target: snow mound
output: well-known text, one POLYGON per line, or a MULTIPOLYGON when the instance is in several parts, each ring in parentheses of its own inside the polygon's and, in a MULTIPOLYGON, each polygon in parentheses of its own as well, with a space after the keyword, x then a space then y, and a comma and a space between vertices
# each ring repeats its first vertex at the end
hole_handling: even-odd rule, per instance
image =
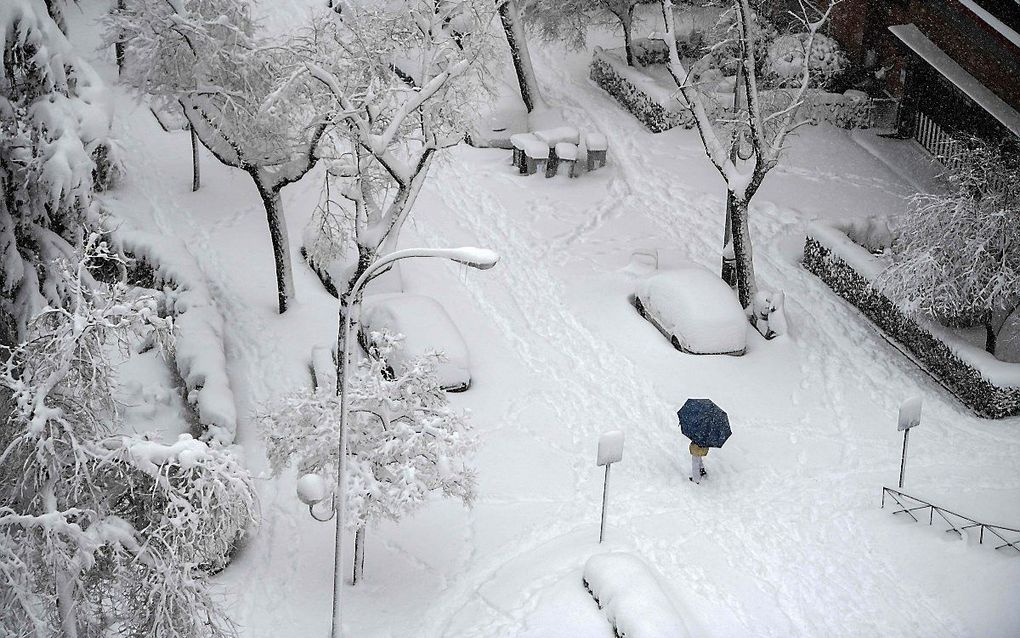
POLYGON ((448 389, 466 389, 471 380, 468 349, 459 330, 443 307, 433 298, 422 295, 402 293, 391 293, 366 296, 362 305, 362 334, 370 337, 371 333, 385 332, 404 336, 403 347, 391 352, 387 362, 397 371, 412 360, 430 353, 439 353, 443 355, 436 369, 442 387, 448 389))
POLYGON ((654 572, 643 560, 622 551, 592 556, 586 563, 582 576, 585 585, 613 625, 617 635, 627 638, 683 638, 691 635, 683 620, 667 594, 662 588, 654 572))
POLYGON ((568 142, 560 142, 555 145, 556 156, 560 159, 566 161, 576 161, 578 152, 578 149, 576 145, 568 142))
POLYGON ((741 353, 746 349, 746 334, 748 323, 744 312, 732 291, 718 276, 704 268, 692 264, 688 266, 655 274, 639 284, 637 295, 647 314, 663 331, 676 338, 685 351, 698 354, 741 353))
POLYGON ((534 133, 535 137, 550 147, 554 147, 558 144, 564 142, 576 145, 579 143, 579 132, 575 128, 563 126, 545 130, 535 131, 534 133))
POLYGON ((206 427, 203 439, 227 445, 233 444, 237 425, 237 415, 233 389, 228 376, 224 346, 224 320, 205 284, 205 279, 184 243, 165 236, 131 229, 124 223, 116 230, 116 236, 122 247, 155 268, 157 280, 176 284, 175 294, 167 294, 168 310, 174 315, 175 355, 176 366, 186 386, 188 403, 196 408, 200 422, 206 427))

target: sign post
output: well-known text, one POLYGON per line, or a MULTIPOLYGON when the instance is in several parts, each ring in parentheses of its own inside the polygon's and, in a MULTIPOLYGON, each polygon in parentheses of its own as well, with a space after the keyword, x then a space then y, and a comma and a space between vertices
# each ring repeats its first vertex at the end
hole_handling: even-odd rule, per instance
POLYGON ((605 473, 599 543, 603 541, 605 528, 610 471, 612 463, 620 461, 622 457, 624 441, 624 432, 617 430, 602 433, 598 442, 597 457, 597 466, 605 466, 605 473))
POLYGON ((910 429, 920 424, 920 420, 922 400, 919 396, 908 399, 902 403, 899 410, 898 425, 898 429, 904 433, 899 480, 898 486, 901 490, 904 485, 905 467, 909 433, 910 429))

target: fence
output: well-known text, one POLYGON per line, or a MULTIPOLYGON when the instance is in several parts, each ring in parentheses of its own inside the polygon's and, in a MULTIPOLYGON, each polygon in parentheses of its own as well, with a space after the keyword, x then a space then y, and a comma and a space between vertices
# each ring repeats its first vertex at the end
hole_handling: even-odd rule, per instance
POLYGON ((932 525, 936 514, 950 527, 946 532, 955 532, 963 539, 965 530, 975 528, 979 530, 979 544, 983 544, 986 531, 1003 542, 994 549, 1010 548, 1020 553, 1020 529, 1016 529, 983 523, 922 500, 892 488, 883 487, 882 500, 882 505, 884 509, 887 494, 901 507, 892 514, 907 514, 916 522, 920 522, 913 512, 929 510, 929 525, 932 525), (913 503, 904 503, 905 500, 913 503))
POLYGON ((925 113, 919 110, 915 110, 912 126, 912 137, 923 147, 950 170, 958 168, 961 154, 965 150, 959 140, 955 138, 952 132, 946 130, 925 113))

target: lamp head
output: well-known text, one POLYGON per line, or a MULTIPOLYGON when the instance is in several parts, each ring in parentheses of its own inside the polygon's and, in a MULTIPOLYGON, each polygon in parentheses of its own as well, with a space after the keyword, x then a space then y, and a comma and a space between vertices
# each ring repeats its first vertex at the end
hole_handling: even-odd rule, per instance
POLYGON ((494 251, 488 249, 471 247, 463 247, 450 250, 449 258, 459 263, 481 270, 487 270, 495 266, 499 259, 499 255, 494 251))

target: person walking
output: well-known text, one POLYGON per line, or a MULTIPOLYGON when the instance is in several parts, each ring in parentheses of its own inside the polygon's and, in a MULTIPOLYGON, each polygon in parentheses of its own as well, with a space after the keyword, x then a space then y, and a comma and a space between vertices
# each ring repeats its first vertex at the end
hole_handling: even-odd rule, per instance
POLYGON ((707 475, 706 471, 703 464, 703 458, 708 454, 709 448, 700 446, 691 441, 689 448, 692 460, 692 468, 690 480, 697 484, 700 484, 701 478, 707 475))

